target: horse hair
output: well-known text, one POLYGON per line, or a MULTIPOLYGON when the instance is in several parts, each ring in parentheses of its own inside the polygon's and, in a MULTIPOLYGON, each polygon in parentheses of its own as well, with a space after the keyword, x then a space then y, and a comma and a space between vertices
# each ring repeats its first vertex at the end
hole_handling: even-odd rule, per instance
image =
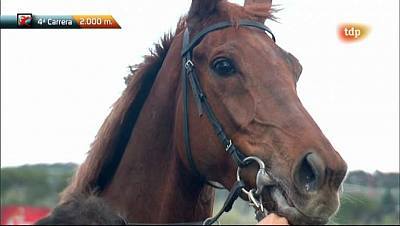
POLYGON ((161 38, 160 42, 155 44, 154 50, 150 50, 150 54, 145 56, 143 62, 133 67, 135 68, 130 67, 132 74, 125 78, 125 82, 127 86, 120 98, 113 104, 112 111, 105 120, 97 134, 89 152, 86 160, 80 167, 75 174, 70 185, 63 193, 61 199, 63 200, 70 193, 81 192, 86 193, 93 190, 100 192, 104 190, 115 173, 124 153, 127 144, 132 134, 133 129, 143 106, 166 56, 175 35, 183 30, 185 25, 185 19, 181 18, 174 33, 168 32, 161 38))
POLYGON ((74 194, 68 198, 69 200, 59 205, 52 211, 50 215, 46 217, 41 219, 34 224, 38 225, 97 225, 123 225, 127 224, 126 219, 119 214, 115 213, 109 205, 102 199, 94 195, 74 194))

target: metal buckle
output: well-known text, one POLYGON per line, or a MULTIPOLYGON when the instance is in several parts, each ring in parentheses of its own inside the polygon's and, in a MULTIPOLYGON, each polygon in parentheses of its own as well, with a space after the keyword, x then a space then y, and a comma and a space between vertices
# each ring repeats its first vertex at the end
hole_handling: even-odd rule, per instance
POLYGON ((255 189, 251 189, 250 191, 247 191, 244 189, 241 190, 247 195, 249 202, 249 206, 252 206, 255 210, 255 216, 257 220, 257 221, 261 221, 268 213, 264 207, 263 205, 262 196, 259 196, 257 200, 255 197, 255 189))
MULTIPOLYGON (((242 188, 242 192, 246 194, 248 198, 249 204, 251 206, 255 209, 256 219, 259 221, 269 213, 264 208, 263 204, 262 195, 261 194, 264 187, 274 185, 274 181, 272 179, 267 173, 265 170, 265 165, 263 161, 259 158, 255 156, 249 156, 243 160, 244 163, 252 161, 254 161, 258 163, 259 167, 256 178, 256 189, 252 189, 248 191, 244 188, 242 188)), ((237 180, 241 181, 240 174, 241 167, 238 167, 237 172, 237 180)))
POLYGON ((225 147, 225 151, 228 151, 232 146, 232 140, 229 140, 229 144, 225 147))
POLYGON ((267 186, 271 186, 275 184, 275 183, 268 173, 266 172, 265 168, 260 168, 257 174, 256 179, 256 185, 257 189, 255 193, 255 195, 260 196, 264 187, 267 186))
POLYGON ((249 191, 248 191, 244 189, 242 189, 242 190, 247 196, 249 200, 251 206, 254 206, 254 208, 261 209, 263 209, 262 203, 254 197, 255 193, 254 195, 255 190, 253 189, 252 189, 249 191))
MULTIPOLYGON (((274 181, 272 179, 265 170, 265 165, 263 161, 259 158, 255 156, 248 156, 250 157, 246 157, 243 161, 245 163, 251 161, 255 161, 258 163, 259 167, 256 178, 256 189, 255 194, 256 196, 260 196, 264 187, 265 186, 269 186, 274 185, 274 181)), ((239 167, 238 166, 237 173, 237 180, 241 180, 240 176, 240 172, 241 168, 239 167)))
MULTIPOLYGON (((245 163, 252 161, 253 161, 257 162, 259 166, 259 170, 258 172, 262 171, 263 169, 265 172, 265 165, 263 161, 259 158, 254 156, 248 156, 250 157, 246 157, 243 161, 245 163)), ((241 180, 240 177, 240 173, 241 167, 238 167, 237 172, 237 180, 241 180)), ((257 173, 257 178, 258 176, 261 173, 257 173)))
POLYGON ((194 65, 194 64, 191 60, 187 60, 184 66, 187 71, 191 71, 193 69, 194 65))

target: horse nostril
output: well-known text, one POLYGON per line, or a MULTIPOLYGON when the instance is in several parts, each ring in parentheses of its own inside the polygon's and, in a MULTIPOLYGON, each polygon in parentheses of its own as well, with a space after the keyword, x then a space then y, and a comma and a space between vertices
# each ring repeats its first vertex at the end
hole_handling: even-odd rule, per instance
POLYGON ((304 191, 308 192, 315 191, 318 189, 322 180, 323 175, 323 169, 324 169, 322 161, 315 153, 309 153, 302 159, 298 166, 294 176, 297 187, 304 191))

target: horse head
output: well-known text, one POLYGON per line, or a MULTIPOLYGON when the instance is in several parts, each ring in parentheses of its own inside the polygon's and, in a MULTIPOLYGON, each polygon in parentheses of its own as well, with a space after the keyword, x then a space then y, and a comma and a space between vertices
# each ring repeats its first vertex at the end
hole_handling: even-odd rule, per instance
MULTIPOLYGON (((242 19, 263 23, 268 19, 273 19, 271 1, 267 0, 246 0, 243 7, 223 0, 193 0, 186 22, 192 39, 201 31, 219 22, 228 21, 234 25, 207 33, 192 50, 192 60, 200 84, 215 115, 234 144, 247 156, 256 156, 265 162, 267 172, 275 182, 275 186, 264 189, 263 196, 267 209, 278 213, 288 218, 291 223, 325 223, 338 210, 340 189, 347 170, 347 165, 325 136, 299 100, 296 89, 296 85, 303 68, 295 57, 278 46, 264 31, 251 27, 239 26, 242 19)), ((188 113, 190 145, 192 150, 191 157, 199 173, 208 180, 217 181, 227 188, 231 188, 236 179, 236 166, 223 147, 207 117, 199 117, 194 95, 189 95, 188 106, 188 113)), ((185 129, 181 122, 184 109, 181 105, 177 105, 175 130, 176 140, 181 140, 185 129)), ((243 170, 241 177, 245 179, 247 186, 254 187, 257 167, 253 165, 243 170)), ((180 157, 190 171, 191 165, 183 145, 178 145, 180 157)), ((184 98, 182 91, 178 99, 184 98)))

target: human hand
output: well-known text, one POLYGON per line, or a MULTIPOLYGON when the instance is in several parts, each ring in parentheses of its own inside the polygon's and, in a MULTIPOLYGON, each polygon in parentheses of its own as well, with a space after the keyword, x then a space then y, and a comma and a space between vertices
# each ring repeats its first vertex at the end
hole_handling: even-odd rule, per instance
POLYGON ((257 225, 289 225, 289 224, 286 218, 282 217, 279 216, 273 213, 272 213, 268 215, 263 219, 259 222, 258 221, 257 225))

